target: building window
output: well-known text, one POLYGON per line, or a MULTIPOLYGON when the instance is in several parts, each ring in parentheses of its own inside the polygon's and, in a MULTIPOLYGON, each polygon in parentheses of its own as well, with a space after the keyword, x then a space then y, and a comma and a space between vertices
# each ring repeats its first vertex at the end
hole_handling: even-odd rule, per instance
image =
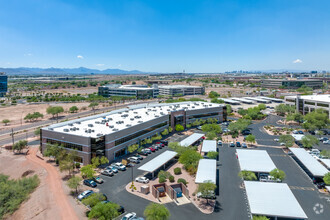
POLYGON ((324 107, 329 107, 329 104, 319 103, 317 103, 317 106, 324 107))
POLYGON ((83 146, 75 144, 63 142, 55 140, 50 139, 46 139, 46 143, 49 144, 61 146, 65 148, 73 149, 74 150, 82 151, 83 147, 83 146))
POLYGON ((193 119, 207 117, 213 116, 217 116, 220 114, 217 112, 213 113, 209 113, 197 115, 188 116, 189 119, 193 119))

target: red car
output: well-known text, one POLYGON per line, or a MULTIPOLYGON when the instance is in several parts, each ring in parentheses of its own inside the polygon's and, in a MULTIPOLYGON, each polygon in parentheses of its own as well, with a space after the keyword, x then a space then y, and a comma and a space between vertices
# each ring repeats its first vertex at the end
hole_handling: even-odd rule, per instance
POLYGON ((150 147, 147 149, 149 149, 153 152, 157 151, 156 150, 154 147, 150 147))
POLYGON ((156 142, 155 144, 161 146, 159 147, 164 147, 166 145, 160 142, 156 142))

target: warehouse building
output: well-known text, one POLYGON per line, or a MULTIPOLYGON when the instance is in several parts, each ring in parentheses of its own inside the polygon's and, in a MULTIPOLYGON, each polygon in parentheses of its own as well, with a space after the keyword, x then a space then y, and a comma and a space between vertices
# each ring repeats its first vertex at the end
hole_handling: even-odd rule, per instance
POLYGON ((160 85, 159 88, 159 95, 170 96, 176 96, 183 95, 181 96, 192 95, 203 95, 205 92, 205 87, 199 86, 181 85, 160 85))
POLYGON ((66 150, 77 150, 79 158, 76 160, 84 164, 89 164, 92 157, 105 155, 111 161, 121 157, 127 153, 127 147, 133 144, 138 144, 144 139, 149 138, 162 131, 170 126, 174 129, 176 124, 186 125, 193 122, 197 119, 215 118, 221 122, 226 120, 226 106, 220 104, 200 102, 183 102, 170 104, 165 103, 159 104, 144 104, 129 106, 126 108, 88 117, 60 123, 49 126, 41 129, 41 145, 43 152, 48 144, 55 144, 63 146, 66 150))
POLYGON ((135 97, 139 99, 142 99, 155 98, 159 95, 159 91, 157 87, 158 86, 151 87, 151 88, 146 85, 130 85, 112 84, 108 84, 110 85, 100 86, 98 89, 98 94, 105 97, 118 96, 124 96, 135 97))
POLYGON ((304 85, 311 88, 316 89, 321 88, 323 85, 323 81, 319 79, 297 79, 293 80, 283 79, 263 79, 261 85, 261 87, 268 88, 275 88, 277 89, 283 87, 289 89, 294 89, 299 88, 304 85))
POLYGON ((304 115, 317 109, 323 109, 328 115, 330 119, 330 113, 329 115, 330 109, 330 94, 324 94, 322 95, 308 95, 302 96, 298 95, 294 96, 286 96, 285 99, 285 103, 287 104, 296 106, 296 110, 303 114, 304 115))

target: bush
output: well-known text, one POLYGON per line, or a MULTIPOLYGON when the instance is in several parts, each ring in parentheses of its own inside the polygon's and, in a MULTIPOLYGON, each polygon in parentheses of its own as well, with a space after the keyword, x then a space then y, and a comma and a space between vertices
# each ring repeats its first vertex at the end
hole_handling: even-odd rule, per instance
POLYGON ((175 182, 175 180, 174 176, 170 176, 169 179, 169 180, 171 183, 175 182))
POLYGON ((176 175, 180 175, 182 172, 180 167, 178 167, 174 169, 174 174, 176 175))
POLYGON ((81 166, 80 163, 75 163, 75 166, 78 170, 81 166))
POLYGON ((166 178, 162 176, 159 178, 159 183, 163 183, 166 182, 166 178))
POLYGON ((187 183, 187 181, 185 179, 181 178, 180 177, 177 181, 177 183, 183 183, 185 186, 187 183))

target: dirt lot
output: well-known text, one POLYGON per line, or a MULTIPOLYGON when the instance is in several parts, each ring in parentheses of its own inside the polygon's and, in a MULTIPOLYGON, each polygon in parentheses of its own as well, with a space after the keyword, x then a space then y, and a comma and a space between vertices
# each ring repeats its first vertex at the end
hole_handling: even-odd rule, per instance
MULTIPOLYGON (((87 219, 84 214, 85 209, 82 205, 78 204, 74 198, 70 196, 68 196, 70 191, 68 187, 59 178, 59 183, 63 186, 60 187, 53 183, 56 181, 50 181, 50 178, 57 176, 49 171, 48 166, 44 167, 24 155, 13 155, 13 152, 1 149, 0 160, 1 173, 8 175, 12 178, 20 178, 24 172, 29 170, 33 172, 29 175, 37 174, 40 179, 40 185, 30 196, 28 200, 21 204, 20 208, 11 216, 7 219, 38 219, 42 220, 47 219, 63 219, 62 212, 66 213, 61 204, 61 203, 66 204, 64 200, 68 201, 67 206, 72 206, 74 213, 68 216, 74 217, 72 219, 87 219), (65 194, 63 200, 59 201, 57 199, 60 193, 60 188, 63 188, 65 194), (54 186, 56 187, 54 191, 54 186)), ((57 174, 62 178, 64 174, 57 174)), ((38 158, 41 162, 46 164, 44 161, 38 158)), ((37 151, 37 146, 35 146, 34 151, 37 151)), ((48 164, 49 167, 54 165, 48 164)), ((56 167, 56 172, 58 172, 56 167)))
MULTIPOLYGON (((62 103, 54 104, 56 103, 53 104, 19 104, 15 106, 4 107, 0 107, 0 122, 4 119, 9 119, 11 122, 6 126, 3 124, 0 125, 0 130, 2 129, 9 128, 13 126, 21 125, 21 121, 23 122, 22 125, 29 123, 24 121, 24 117, 29 113, 38 112, 42 113, 44 116, 43 121, 52 117, 51 115, 47 115, 46 110, 49 106, 62 106, 66 112, 70 109, 69 108, 75 105, 76 106, 80 109, 83 107, 88 107, 89 103, 62 103)), ((60 115, 65 115, 69 113, 63 113, 60 115)))

